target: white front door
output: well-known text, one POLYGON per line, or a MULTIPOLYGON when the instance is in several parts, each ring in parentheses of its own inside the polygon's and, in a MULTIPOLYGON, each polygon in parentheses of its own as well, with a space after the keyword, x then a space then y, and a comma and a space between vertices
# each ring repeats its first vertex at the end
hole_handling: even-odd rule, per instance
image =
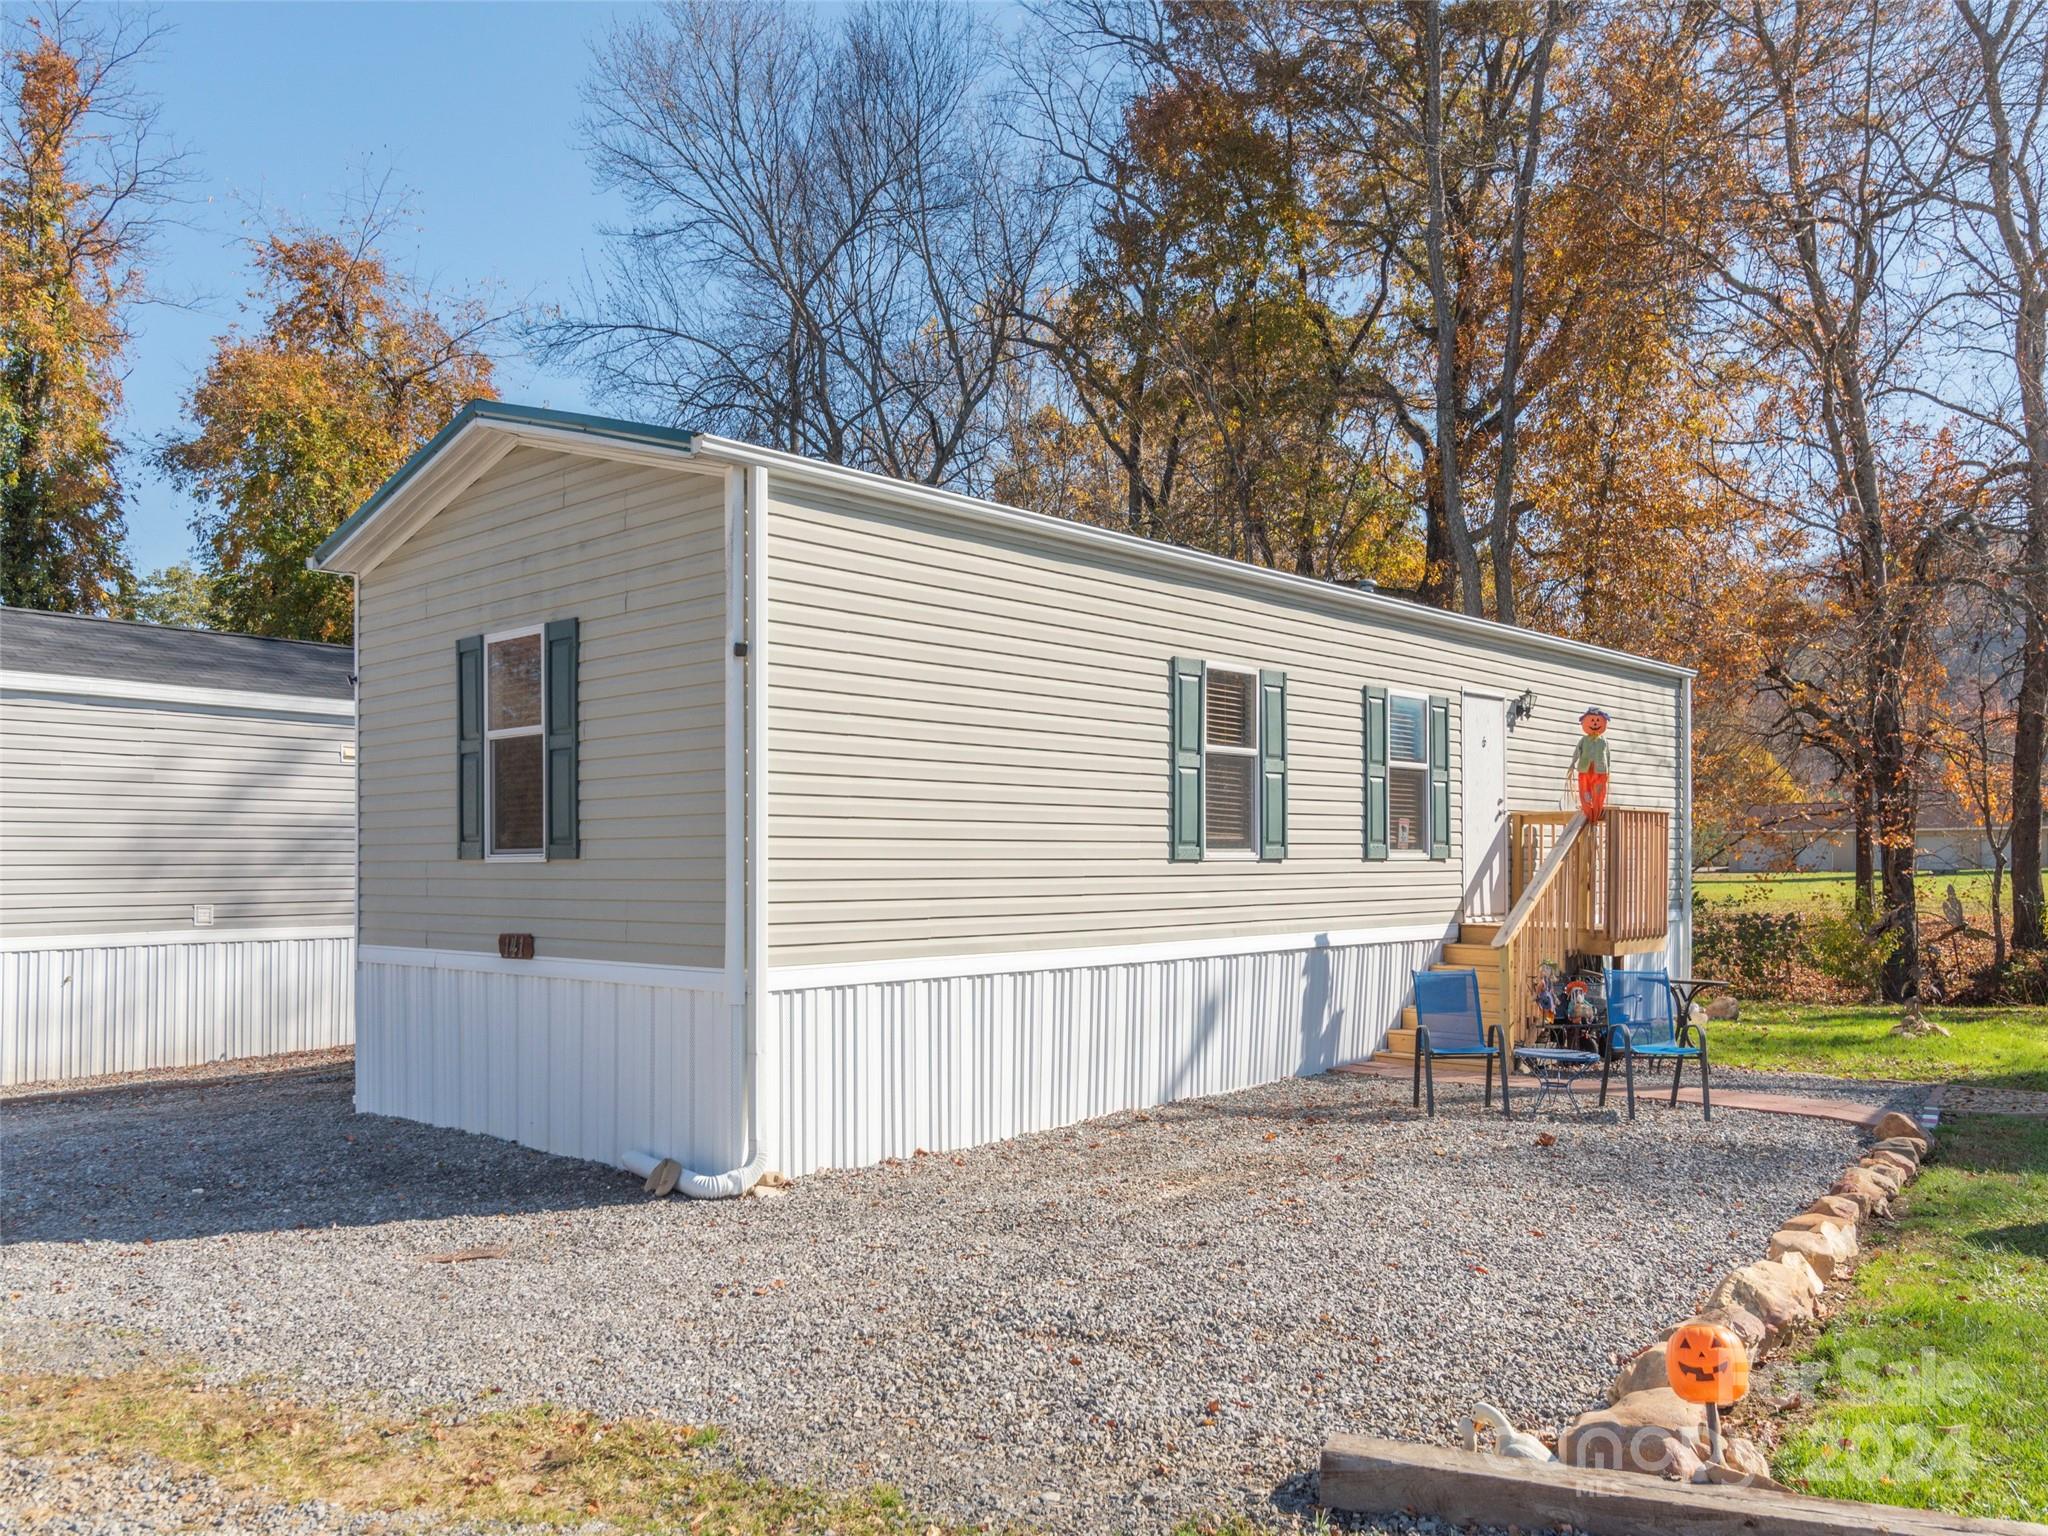
POLYGON ((1506 831, 1507 809, 1504 701, 1494 696, 1465 693, 1462 699, 1463 868, 1466 896, 1464 915, 1472 920, 1503 917, 1507 909, 1506 831))

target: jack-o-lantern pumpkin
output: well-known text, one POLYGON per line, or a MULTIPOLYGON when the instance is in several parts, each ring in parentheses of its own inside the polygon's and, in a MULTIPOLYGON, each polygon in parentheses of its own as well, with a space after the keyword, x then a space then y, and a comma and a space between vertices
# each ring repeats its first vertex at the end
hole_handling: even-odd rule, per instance
POLYGON ((1746 1349, 1734 1332, 1718 1324, 1700 1322, 1684 1324, 1672 1333, 1666 1343, 1666 1369, 1669 1384, 1678 1397, 1688 1402, 1729 1407, 1748 1392, 1750 1364, 1746 1349))

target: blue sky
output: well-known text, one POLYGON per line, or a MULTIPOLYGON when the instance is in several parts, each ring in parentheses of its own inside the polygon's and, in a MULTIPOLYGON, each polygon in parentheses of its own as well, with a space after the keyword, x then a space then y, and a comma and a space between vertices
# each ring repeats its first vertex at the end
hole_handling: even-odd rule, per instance
MULTIPOLYGON (((604 4, 187 4, 160 12, 168 33, 140 80, 162 100, 164 132, 189 156, 188 200, 162 234, 151 285, 167 299, 139 311, 128 366, 123 434, 131 559, 141 573, 187 558, 193 504, 148 466, 148 449, 179 428, 182 397, 205 362, 213 339, 232 323, 251 282, 242 245, 264 209, 312 220, 328 220, 343 197, 388 170, 416 213, 391 254, 426 282, 453 290, 489 284, 509 298, 561 299, 598 247, 597 228, 624 210, 595 189, 574 141, 590 48, 617 12, 604 4)), ((512 354, 501 359, 500 389, 509 398, 573 409, 588 403, 579 381, 512 354)))

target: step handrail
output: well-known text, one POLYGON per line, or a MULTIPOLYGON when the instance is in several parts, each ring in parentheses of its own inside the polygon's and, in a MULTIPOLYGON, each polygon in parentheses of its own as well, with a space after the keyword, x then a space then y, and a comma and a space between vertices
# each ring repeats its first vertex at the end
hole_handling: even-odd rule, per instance
POLYGON ((1502 949, 1509 945, 1527 922, 1537 903, 1563 866, 1578 837, 1588 824, 1583 812, 1574 812, 1491 941, 1491 948, 1502 949))

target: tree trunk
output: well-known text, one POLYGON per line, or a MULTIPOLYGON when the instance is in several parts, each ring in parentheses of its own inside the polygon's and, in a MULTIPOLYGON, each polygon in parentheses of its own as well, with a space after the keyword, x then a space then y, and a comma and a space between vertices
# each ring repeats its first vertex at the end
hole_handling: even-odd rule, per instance
POLYGON ((1992 844, 1993 865, 1990 884, 1992 925, 1994 944, 1993 968, 2002 972, 2007 963, 2008 953, 2007 931, 2001 904, 2006 862, 2004 854, 1994 840, 1992 844))
MULTIPOLYGON (((2025 605, 2020 685, 2017 700, 2012 778, 2011 865, 2013 880, 2013 948, 2022 952, 2048 949, 2048 935, 2044 935, 2042 876, 2042 812, 2044 728, 2048 728, 2048 506, 2031 516, 2026 543, 2022 598, 2025 605)), ((2048 458, 2031 467, 2048 480, 2048 458)), ((2048 503, 2048 486, 2043 486, 2043 500, 2048 503)))
POLYGON ((1876 913, 1875 888, 1875 872, 1872 801, 1867 778, 1859 775, 1853 789, 1854 899, 1858 909, 1867 919, 1876 913))
POLYGON ((2021 951, 2047 949, 2042 898, 2041 810, 2044 731, 2048 731, 2048 276, 2037 189, 2029 186, 2038 121, 2022 107, 2019 139, 2006 104, 2002 66, 2013 28, 2029 24, 2020 10, 2011 8, 1997 24, 1990 8, 1959 0, 1956 8, 1977 46, 1980 101, 1993 140, 1985 162, 1992 218, 2009 267, 1999 278, 2011 302, 2014 353, 2026 463, 2027 510, 2019 588, 2023 610, 2023 640, 2012 774, 2013 947, 2021 951))
POLYGON ((1425 482, 1425 528, 1424 571, 1416 595, 1421 602, 1441 608, 1452 608, 1456 595, 1456 565, 1445 520, 1441 481, 1434 473, 1434 448, 1424 458, 1425 482))
POLYGON ((1883 971, 1883 990, 1886 1001, 1903 1002, 1919 994, 1921 969, 1916 886, 1917 786, 1905 723, 1904 637, 1896 627, 1872 642, 1870 775, 1875 814, 1883 922, 1897 934, 1883 971))
POLYGON ((1917 816, 1910 784, 1879 798, 1878 856, 1884 919, 1898 935, 1883 970, 1883 995, 1888 1002, 1903 1002, 1919 995, 1921 971, 1921 953, 1917 920, 1916 859, 1917 816))
POLYGON ((1495 599, 1495 616, 1501 623, 1517 623, 1512 560, 1515 542, 1514 488, 1519 402, 1516 392, 1522 342, 1522 324, 1526 286, 1526 238, 1533 183, 1538 166, 1543 128, 1546 79, 1553 45, 1564 20, 1558 0, 1550 0, 1533 64, 1525 144, 1514 192, 1509 258, 1511 277, 1501 369, 1499 449, 1489 538, 1495 599))
POLYGON ((1454 564, 1459 601, 1465 614, 1483 616, 1483 596, 1476 552, 1463 512, 1458 463, 1457 424, 1456 314, 1451 295, 1444 249, 1448 219, 1443 159, 1442 63, 1443 59, 1441 0, 1428 0, 1424 7, 1425 96, 1424 144, 1428 197, 1425 237, 1436 341, 1435 405, 1435 447, 1439 473, 1442 523, 1454 564))

